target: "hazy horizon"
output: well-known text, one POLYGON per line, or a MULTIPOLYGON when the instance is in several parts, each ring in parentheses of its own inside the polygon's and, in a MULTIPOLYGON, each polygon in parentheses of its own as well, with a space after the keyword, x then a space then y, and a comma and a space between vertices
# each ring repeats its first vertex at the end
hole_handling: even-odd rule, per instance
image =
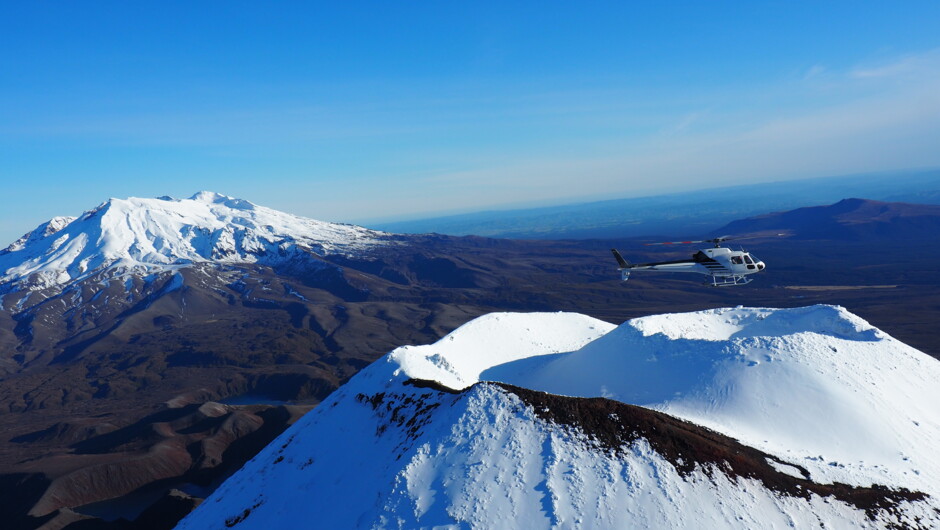
MULTIPOLYGON (((648 199, 655 203, 666 201, 692 204, 698 201, 713 201, 727 192, 731 200, 721 199, 712 207, 720 210, 723 204, 733 210, 742 208, 748 197, 757 197, 771 189, 790 195, 810 196, 816 192, 797 193, 801 186, 812 185, 820 186, 824 191, 818 200, 792 201, 776 201, 782 204, 790 202, 793 208, 826 204, 850 197, 887 201, 884 185, 877 184, 882 178, 891 180, 890 188, 903 195, 919 192, 940 192, 940 167, 845 175, 836 175, 796 180, 785 180, 685 190, 672 192, 611 197, 577 198, 562 202, 547 201, 510 204, 499 207, 478 209, 472 208, 465 211, 444 211, 437 215, 432 212, 397 219, 333 220, 317 218, 321 220, 349 223, 376 229, 416 233, 437 232, 453 235, 467 235, 472 234, 503 238, 494 224, 488 230, 495 230, 494 234, 470 232, 465 229, 451 230, 466 218, 469 227, 481 221, 485 223, 512 224, 513 219, 521 221, 532 214, 544 211, 557 217, 559 210, 573 212, 584 221, 585 207, 596 205, 608 211, 609 205, 627 201, 648 199), (851 182, 858 182, 859 189, 847 194, 833 195, 833 189, 843 188, 851 182), (702 199, 690 197, 702 192, 702 199), (421 228, 420 232, 415 232, 414 228, 421 228), (870 193, 874 188, 878 193, 870 193)), ((78 211, 61 214, 77 216, 109 199, 105 198, 78 211)), ((32 230, 34 226, 0 243, 1 248, 32 230)), ((760 205, 767 203, 765 199, 756 201, 754 212, 771 214, 771 210, 761 209, 760 205)), ((171 198, 184 200, 201 191, 209 191, 228 195, 216 190, 198 190, 190 194, 171 198)), ((638 212, 639 217, 653 220, 649 213, 638 212)), ((712 211, 702 219, 714 220, 716 214, 712 211)), ((683 218, 696 219, 696 215, 690 212, 683 218)), ((597 219, 605 219, 605 212, 598 212, 597 219)), ((549 226, 544 226, 548 234, 553 234, 549 226)), ((251 198, 234 197, 252 202, 251 198)), ((653 235, 653 233, 642 233, 638 235, 653 235)), ((636 236, 635 230, 628 235, 636 236)), ((254 203, 264 207, 270 205, 254 203)))

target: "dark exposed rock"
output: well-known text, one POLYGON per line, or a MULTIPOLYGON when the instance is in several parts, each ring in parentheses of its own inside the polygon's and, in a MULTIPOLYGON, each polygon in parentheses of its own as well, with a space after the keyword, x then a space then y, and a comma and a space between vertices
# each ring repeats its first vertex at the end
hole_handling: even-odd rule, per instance
MULTIPOLYGON (((734 481, 744 478, 756 480, 769 490, 784 496, 807 499, 814 495, 833 498, 863 511, 869 519, 895 520, 898 528, 904 527, 900 504, 906 502, 915 502, 927 499, 927 494, 902 488, 894 489, 881 485, 862 487, 838 483, 815 483, 806 469, 800 465, 787 462, 704 427, 649 409, 603 398, 581 398, 556 395, 527 389, 508 384, 482 382, 475 385, 494 385, 519 398, 540 419, 569 430, 577 437, 584 439, 586 448, 623 456, 638 440, 645 440, 655 452, 671 464, 681 476, 687 477, 697 470, 711 476, 720 472, 734 481), (779 471, 771 462, 792 468, 802 474, 801 478, 779 471)), ((464 394, 472 389, 455 390, 430 380, 408 379, 403 385, 429 391, 420 393, 386 391, 370 395, 358 394, 355 399, 371 408, 379 417, 376 435, 381 437, 390 426, 402 430, 405 436, 396 458, 400 458, 433 419, 432 413, 443 403, 443 397, 464 394)))
POLYGON ((741 477, 759 480, 769 489, 787 496, 809 498, 810 494, 834 498, 863 510, 872 520, 880 512, 894 513, 899 503, 906 501, 917 501, 926 499, 926 494, 905 489, 892 489, 884 486, 858 487, 839 483, 823 484, 811 481, 807 469, 742 444, 734 439, 686 421, 648 409, 603 398, 580 398, 554 395, 500 383, 493 383, 517 396, 530 406, 537 416, 549 422, 573 428, 599 443, 605 449, 616 453, 641 438, 647 440, 654 450, 672 464, 681 475, 687 475, 697 469, 710 473, 722 472, 733 479, 741 477), (805 478, 801 479, 779 471, 771 465, 770 460, 798 469, 805 478))

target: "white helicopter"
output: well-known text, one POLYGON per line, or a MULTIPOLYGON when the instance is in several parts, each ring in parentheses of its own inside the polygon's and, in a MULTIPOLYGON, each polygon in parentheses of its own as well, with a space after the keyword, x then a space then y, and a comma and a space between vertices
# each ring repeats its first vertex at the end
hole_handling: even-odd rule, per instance
POLYGON ((700 250, 693 255, 692 259, 638 264, 631 264, 615 249, 611 249, 619 265, 622 280, 627 281, 632 271, 643 270, 654 270, 672 272, 688 272, 704 274, 712 278, 704 284, 714 286, 724 286, 743 285, 751 282, 752 278, 745 277, 765 270, 765 263, 743 250, 732 250, 721 246, 722 242, 734 239, 748 239, 724 236, 708 240, 652 243, 647 245, 666 245, 708 243, 713 243, 714 247, 700 250))

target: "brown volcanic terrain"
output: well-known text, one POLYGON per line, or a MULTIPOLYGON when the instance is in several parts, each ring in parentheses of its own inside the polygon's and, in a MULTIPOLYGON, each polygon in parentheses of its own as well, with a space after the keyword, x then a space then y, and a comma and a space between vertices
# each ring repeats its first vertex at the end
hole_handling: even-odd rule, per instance
MULTIPOLYGON (((703 287, 698 275, 636 274, 626 285, 619 282, 609 249, 613 244, 635 261, 687 257, 695 248, 663 252, 643 247, 638 241, 519 241, 423 236, 363 259, 327 257, 281 270, 252 265, 222 267, 202 265, 126 284, 90 278, 75 292, 24 302, 15 312, 21 293, 6 294, 0 314, 0 481, 0 518, 15 526, 34 527, 45 521, 55 528, 71 522, 84 528, 105 523, 70 511, 131 519, 154 502, 185 508, 196 502, 184 493, 163 494, 179 487, 198 497, 242 463, 299 416, 368 363, 399 345, 430 343, 466 321, 490 311, 577 311, 616 323, 640 315, 738 305, 788 307, 824 303, 842 304, 892 335, 932 355, 940 354, 940 287, 935 276, 939 245, 899 238, 870 242, 866 236, 839 240, 810 240, 805 229, 778 223, 760 229, 800 233, 800 237, 745 242, 769 267, 748 287, 719 289, 703 287)), ((141 516, 138 528, 155 519, 141 516)))

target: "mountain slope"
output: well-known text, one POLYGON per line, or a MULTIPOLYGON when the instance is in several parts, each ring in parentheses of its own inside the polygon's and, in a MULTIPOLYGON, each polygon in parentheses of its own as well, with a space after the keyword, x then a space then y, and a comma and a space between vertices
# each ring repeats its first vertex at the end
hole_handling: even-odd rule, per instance
POLYGON ((170 270, 196 262, 237 263, 255 262, 269 264, 282 262, 301 252, 320 254, 347 254, 377 245, 387 235, 359 227, 316 221, 257 206, 247 201, 205 191, 183 200, 166 197, 154 199, 112 199, 77 218, 54 218, 0 252, 0 284, 25 285, 32 290, 60 286, 110 268, 126 271, 137 269, 146 273, 170 270))
MULTIPOLYGON (((266 223, 251 203, 204 193, 200 199, 111 200, 90 220, 57 217, 13 244, 3 258, 33 256, 22 266, 52 271, 56 264, 75 265, 68 259, 45 261, 54 242, 80 225, 87 230, 86 249, 102 267, 81 272, 76 266, 57 269, 64 283, 31 283, 29 275, 0 284, 0 432, 0 496, 18 495, 17 502, 0 503, 0 515, 51 517, 50 509, 110 517, 109 510, 127 505, 141 476, 166 477, 165 468, 179 474, 150 486, 171 488, 194 483, 210 489, 226 468, 239 467, 253 452, 225 450, 217 467, 200 467, 201 451, 161 451, 186 440, 213 439, 226 429, 216 420, 199 422, 181 432, 158 425, 166 418, 214 401, 263 407, 287 402, 313 406, 380 355, 401 344, 429 344, 478 315, 494 311, 575 310, 615 322, 650 313, 748 304, 781 305, 840 301, 895 333, 916 330, 903 335, 930 351, 936 343, 929 302, 936 276, 930 249, 872 255, 868 246, 840 258, 838 270, 817 261, 805 263, 804 255, 838 256, 829 243, 787 249, 787 239, 774 244, 773 268, 766 279, 745 290, 704 290, 688 278, 651 277, 620 285, 605 241, 526 241, 378 234, 357 240, 360 228, 334 241, 321 230, 293 230, 304 221, 276 211, 266 223), (900 283, 899 289, 827 292, 772 289, 798 267, 812 267, 813 279, 823 283, 865 283, 872 273, 853 267, 859 251, 884 275, 883 283, 900 283), (222 224, 219 234, 232 233, 261 245, 219 246, 187 237, 202 230, 212 234, 222 224), (273 232, 286 234, 276 250, 267 246, 273 232), (172 248, 190 256, 180 260, 158 250, 172 248), (125 215, 121 221, 101 223, 107 213, 125 215), (897 256, 908 256, 902 266, 884 264, 897 256), (874 301, 884 302, 880 311, 869 313, 874 301), (105 259, 104 247, 121 250, 105 259), (173 244, 158 245, 156 233, 173 244), (151 250, 132 256, 130 248, 151 250), (101 227, 123 227, 121 234, 101 227), (80 487, 87 478, 96 487, 80 487), (161 458, 143 458, 152 451, 161 458), (912 314, 911 305, 925 309, 912 314)), ((265 426, 254 431, 235 429, 231 447, 259 447, 292 420, 273 408, 256 413, 265 426)), ((445 381, 454 386, 472 385, 493 361, 447 356, 454 369, 445 381)), ((499 348, 501 326, 494 326, 488 348, 499 348)), ((623 244, 643 256, 643 246, 629 241, 623 244)), ((479 351, 479 337, 466 343, 468 351, 479 351)), ((121 511, 119 515, 133 520, 139 511, 121 511)))
MULTIPOLYGON (((906 409, 892 433, 913 447, 938 433, 935 391, 923 384, 940 376, 938 362, 900 344, 840 308, 820 306, 796 310, 739 309, 635 319, 614 330, 580 315, 550 314, 488 315, 459 329, 432 346, 399 348, 364 370, 220 487, 180 528, 262 528, 275 524, 311 524, 329 527, 428 527, 440 525, 535 528, 561 526, 691 528, 746 528, 784 526, 929 527, 940 523, 935 479, 938 467, 928 443, 904 455, 925 478, 905 476, 903 466, 886 467, 880 475, 892 488, 870 479, 884 464, 861 451, 859 443, 846 450, 859 466, 846 468, 838 482, 800 454, 814 444, 789 438, 771 439, 781 433, 730 406, 712 423, 733 438, 759 431, 766 449, 757 449, 665 414, 604 398, 567 397, 477 380, 528 381, 567 390, 568 396, 654 391, 668 371, 690 390, 689 395, 670 395, 671 412, 718 404, 708 392, 718 380, 739 391, 739 399, 774 403, 777 414, 793 415, 802 402, 785 399, 795 393, 843 388, 842 405, 866 406, 859 393, 877 390, 867 374, 854 378, 834 366, 868 362, 845 343, 855 341, 912 382, 894 399, 886 389, 876 395, 906 409), (769 354, 783 365, 803 362, 825 376, 814 379, 803 373, 780 382, 779 393, 749 383, 749 376, 728 362, 755 369, 748 355, 769 354), (708 366, 722 377, 694 377, 699 368, 708 366), (650 354, 668 363, 663 373, 650 354), (843 346, 841 355, 829 346, 843 346), (588 343, 569 353, 578 342, 588 343)), ((812 433, 828 410, 810 411, 784 425, 798 434, 812 433)), ((853 416, 840 423, 887 421, 884 407, 869 411, 870 419, 853 416)))
MULTIPOLYGON (((430 343, 477 315, 498 309, 557 307, 567 287, 558 277, 581 278, 608 272, 593 252, 568 243, 544 245, 439 236, 399 236, 303 219, 214 194, 202 193, 191 199, 115 199, 78 218, 54 218, 6 249, 0 260, 0 362, 0 495, 25 494, 17 503, 0 503, 0 519, 55 516, 53 512, 106 501, 119 508, 147 476, 153 488, 196 483, 210 489, 226 469, 237 468, 253 451, 225 449, 218 465, 200 467, 201 449, 163 451, 197 439, 215 439, 221 427, 213 421, 198 422, 183 433, 155 425, 157 418, 221 401, 264 406, 292 403, 313 407, 364 366, 397 345, 430 343), (148 434, 113 444, 114 431, 148 434)), ((258 412, 265 425, 255 430, 237 429, 230 447, 260 447, 294 419, 277 414, 258 412)), ((93 512, 108 517, 108 508, 97 504, 93 512)), ((139 512, 120 512, 130 520, 139 512)))
POLYGON ((793 210, 768 214, 735 221, 715 231, 724 234, 748 234, 772 231, 787 233, 798 239, 827 239, 849 241, 887 241, 920 239, 933 240, 940 229, 940 205, 930 205, 884 202, 853 198, 843 200, 831 205, 800 208, 793 210))

